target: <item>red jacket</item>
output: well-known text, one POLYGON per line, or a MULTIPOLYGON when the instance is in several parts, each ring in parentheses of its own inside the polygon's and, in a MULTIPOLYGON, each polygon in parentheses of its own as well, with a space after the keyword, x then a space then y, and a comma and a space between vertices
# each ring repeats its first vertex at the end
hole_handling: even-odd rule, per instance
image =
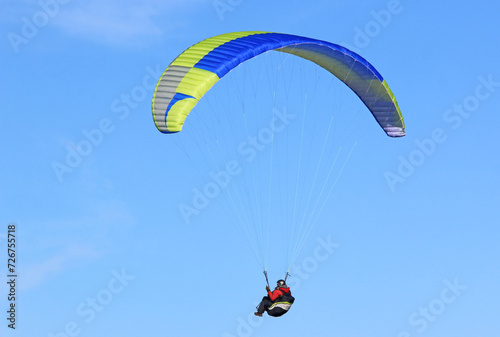
POLYGON ((291 293, 290 288, 279 288, 277 287, 274 291, 270 292, 269 290, 268 295, 270 297, 271 301, 274 301, 281 296, 283 296, 286 292, 286 294, 291 295, 291 293))

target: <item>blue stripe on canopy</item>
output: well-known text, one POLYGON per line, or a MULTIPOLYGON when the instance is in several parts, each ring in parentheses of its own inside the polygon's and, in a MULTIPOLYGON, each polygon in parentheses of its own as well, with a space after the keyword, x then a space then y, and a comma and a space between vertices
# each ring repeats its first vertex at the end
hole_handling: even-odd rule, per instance
MULTIPOLYGON (((188 98, 194 98, 193 96, 187 95, 180 93, 176 93, 173 97, 166 109, 164 121, 166 125, 167 121, 167 116, 169 111, 174 104, 179 101, 188 98)), ((173 132, 165 132, 168 133, 175 133, 173 132)))
POLYGON ((265 33, 263 34, 256 34, 243 37, 227 42, 216 48, 203 57, 194 67, 210 71, 215 73, 221 78, 239 64, 264 52, 294 45, 301 45, 300 48, 318 52, 325 54, 325 46, 330 49, 329 56, 336 59, 347 58, 353 59, 359 63, 357 69, 353 69, 360 75, 370 69, 370 78, 374 74, 382 83, 383 77, 372 65, 359 55, 339 45, 323 41, 310 38, 286 34, 272 33, 265 33))

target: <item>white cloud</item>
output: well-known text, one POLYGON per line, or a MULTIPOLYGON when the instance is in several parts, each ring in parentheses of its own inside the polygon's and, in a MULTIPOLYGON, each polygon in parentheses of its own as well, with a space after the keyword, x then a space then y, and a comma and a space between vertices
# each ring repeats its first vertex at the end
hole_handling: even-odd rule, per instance
POLYGON ((29 232, 20 233, 23 238, 23 262, 19 267, 19 273, 22 277, 23 281, 20 285, 24 291, 42 286, 59 275, 87 264, 94 263, 109 254, 110 249, 121 249, 116 247, 123 237, 127 237, 134 226, 135 222, 130 212, 124 203, 118 200, 108 200, 89 206, 88 215, 80 218, 76 217, 70 220, 53 220, 48 223, 40 223, 36 225, 26 224, 22 226, 30 228, 29 232))
POLYGON ((149 6, 133 7, 117 6, 113 4, 103 2, 91 1, 87 4, 69 9, 54 22, 69 33, 77 35, 84 35, 109 42, 125 43, 130 42, 142 36, 150 36, 161 35, 161 30, 152 23, 152 18, 155 14, 155 9, 149 6))
POLYGON ((42 262, 29 265, 21 270, 23 281, 19 286, 23 287, 19 290, 24 290, 36 287, 41 284, 46 280, 51 278, 57 274, 71 268, 73 268, 84 261, 92 260, 97 258, 102 254, 89 246, 73 245, 65 249, 65 250, 42 262))
POLYGON ((64 29, 67 33, 107 43, 120 44, 128 44, 145 43, 159 38, 165 34, 165 30, 171 28, 172 22, 166 18, 176 19, 176 13, 187 8, 206 0, 186 1, 174 0, 164 1, 152 0, 139 2, 135 1, 120 1, 116 0, 108 1, 90 0, 66 5, 61 14, 54 18, 54 24, 64 29))

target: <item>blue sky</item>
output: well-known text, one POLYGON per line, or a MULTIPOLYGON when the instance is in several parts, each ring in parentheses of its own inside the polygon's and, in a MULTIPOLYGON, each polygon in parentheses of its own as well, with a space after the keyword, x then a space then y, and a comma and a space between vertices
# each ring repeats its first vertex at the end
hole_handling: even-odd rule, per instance
MULTIPOLYGON (((6 266, 7 226, 15 223, 17 240, 16 332, 7 327, 8 288, 5 280, 0 287, 1 334, 7 336, 131 336, 144 335, 187 336, 266 336, 270 334, 348 336, 491 336, 498 332, 499 239, 500 161, 494 149, 500 124, 500 72, 497 65, 500 41, 497 22, 498 5, 491 2, 355 1, 278 2, 238 0, 150 1, 2 1, 0 89, 2 164, 0 207, 0 241, 6 266), (332 83, 326 73, 282 55, 264 55, 228 74, 196 108, 201 116, 210 116, 211 111, 234 112, 239 102, 230 92, 246 87, 246 112, 262 110, 270 97, 265 78, 285 82, 291 95, 278 98, 273 107, 295 114, 303 104, 310 112, 335 111, 332 153, 340 151, 333 188, 294 263, 289 283, 297 300, 289 313, 279 319, 253 318, 254 304, 265 294, 262 271, 237 224, 225 189, 186 224, 178 205, 191 203, 194 189, 206 188, 214 167, 199 144, 192 140, 210 119, 192 119, 193 128, 172 137, 158 133, 151 117, 151 99, 158 76, 179 53, 198 41, 224 32, 262 30, 307 36, 348 46, 371 62, 387 80, 405 117, 407 137, 391 140, 380 131, 362 105, 340 85, 328 93, 313 83, 332 83)), ((277 138, 276 157, 275 184, 283 184, 269 195, 262 182, 258 205, 271 224, 289 224, 295 217, 281 200, 290 200, 290 185, 280 172, 296 172, 286 160, 299 160, 295 150, 279 151, 296 139, 301 123, 298 117, 277 138)), ((227 165, 227 158, 237 158, 245 174, 237 175, 231 188, 248 189, 249 167, 229 145, 225 156, 216 157, 217 165, 227 165)), ((286 249, 271 249, 268 266, 271 283, 282 276, 286 249)), ((254 133, 264 129, 272 115, 262 115, 251 122, 254 133)), ((271 226, 271 234, 278 235, 288 230, 271 226)), ((271 152, 266 147, 259 159, 268 158, 271 152)), ((310 154, 321 155, 317 147, 310 154)), ((0 273, 6 281, 6 267, 0 273)))

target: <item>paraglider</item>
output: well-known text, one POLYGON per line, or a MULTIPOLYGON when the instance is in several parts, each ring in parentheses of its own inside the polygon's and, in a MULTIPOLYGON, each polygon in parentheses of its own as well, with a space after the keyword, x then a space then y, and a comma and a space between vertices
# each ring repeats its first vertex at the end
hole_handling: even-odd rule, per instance
MULTIPOLYGON (((183 128, 186 118, 211 87, 237 66, 250 59, 271 50, 294 55, 312 62, 327 70, 354 92, 368 109, 379 125, 389 137, 401 137, 406 135, 403 117, 395 97, 382 75, 365 59, 349 49, 329 42, 306 37, 277 33, 252 31, 222 34, 206 39, 190 47, 174 59, 162 74, 155 88, 152 104, 153 119, 158 130, 163 133, 170 134, 180 132, 183 128)), ((272 316, 278 317, 286 313, 294 302, 290 289, 286 284, 286 280, 278 280, 276 289, 271 293, 268 283, 266 289, 268 294, 258 306, 255 315, 260 316, 265 312, 272 316)), ((254 179, 251 188, 254 194, 241 193, 248 198, 247 202, 231 197, 232 207, 248 207, 241 217, 249 217, 248 224, 255 223, 259 229, 262 225, 260 219, 261 214, 251 208, 257 198, 255 191, 259 190, 254 179)), ((298 236, 289 266, 302 247, 305 232, 298 231, 298 236)), ((303 216, 306 230, 316 218, 303 216)), ((263 269, 267 279, 265 263, 260 263, 263 269)), ((259 245, 264 241, 261 236, 257 240, 259 245)), ((271 189, 271 183, 261 189, 271 189)), ((225 188, 230 183, 226 182, 221 188, 225 188)), ((245 219, 237 219, 241 223, 245 223, 245 219)), ((222 127, 215 132, 224 132, 222 127)), ((269 182, 273 173, 270 169, 269 182)), ((211 115, 203 116, 210 119, 211 115)), ((312 210, 316 210, 317 203, 312 210)), ((266 250, 260 247, 261 252, 266 250)))
POLYGON ((290 288, 286 284, 285 280, 278 280, 276 288, 271 292, 269 285, 266 286, 267 296, 265 296, 257 307, 257 312, 253 313, 257 316, 262 317, 264 312, 267 312, 269 316, 275 317, 279 317, 283 315, 288 311, 295 300, 291 293, 290 288))

